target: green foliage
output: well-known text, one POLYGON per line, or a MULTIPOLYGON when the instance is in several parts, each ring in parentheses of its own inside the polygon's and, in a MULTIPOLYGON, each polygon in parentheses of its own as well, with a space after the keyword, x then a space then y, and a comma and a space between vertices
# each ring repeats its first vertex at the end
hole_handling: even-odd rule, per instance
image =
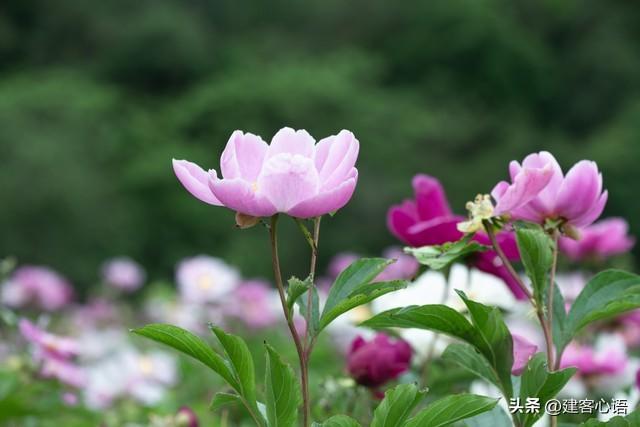
POLYGON ((418 262, 434 270, 441 270, 447 268, 456 262, 474 253, 484 251, 488 248, 476 242, 469 240, 474 236, 470 235, 456 242, 449 242, 442 245, 425 246, 418 248, 407 247, 404 251, 414 256, 418 262))
POLYGON ((430 404, 419 412, 416 416, 408 420, 403 427, 419 427, 423 426, 438 427, 447 426, 464 419, 469 418, 492 409, 496 406, 498 399, 470 394, 461 394, 457 395, 453 395, 442 398, 430 404))
POLYGON ((299 279, 295 277, 291 277, 288 282, 287 295, 287 308, 291 314, 293 309, 294 304, 298 301, 299 297, 306 293, 313 285, 313 284, 310 278, 305 279, 304 281, 299 279))
POLYGON ((497 374, 487 360, 477 349, 470 345, 465 343, 455 343, 448 346, 443 353, 442 357, 445 359, 453 362, 477 376, 484 379, 498 387, 500 387, 500 381, 497 374))
POLYGON ((463 425, 466 427, 512 427, 513 424, 509 416, 501 407, 496 405, 492 410, 474 416, 463 421, 463 425))
POLYGON ((313 427, 362 427, 357 421, 350 417, 345 415, 337 415, 330 418, 321 424, 317 423, 313 423, 313 427))
POLYGON ((375 410, 372 422, 370 427, 402 427, 417 405, 422 401, 426 394, 426 390, 419 390, 415 384, 403 384, 387 391, 384 398, 375 410))
POLYGON ((542 306, 545 306, 545 299, 546 291, 549 281, 549 273, 553 261, 552 242, 548 235, 540 227, 532 228, 517 227, 516 232, 517 244, 521 260, 525 268, 527 274, 531 281, 536 302, 542 306))
POLYGON ((276 351, 269 345, 265 344, 267 360, 265 378, 265 400, 267 420, 268 427, 292 427, 296 425, 298 414, 298 407, 301 402, 301 393, 297 379, 291 367, 283 361, 276 351))

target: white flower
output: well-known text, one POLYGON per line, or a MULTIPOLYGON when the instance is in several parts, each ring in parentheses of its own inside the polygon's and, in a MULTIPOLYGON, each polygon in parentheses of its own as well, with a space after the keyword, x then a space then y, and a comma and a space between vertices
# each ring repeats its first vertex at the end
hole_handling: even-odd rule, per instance
POLYGON ((185 301, 200 304, 217 302, 222 297, 231 291, 239 284, 240 278, 238 271, 221 260, 210 256, 201 255, 195 257, 186 259, 180 262, 177 267, 176 276, 176 280, 181 296, 185 301))

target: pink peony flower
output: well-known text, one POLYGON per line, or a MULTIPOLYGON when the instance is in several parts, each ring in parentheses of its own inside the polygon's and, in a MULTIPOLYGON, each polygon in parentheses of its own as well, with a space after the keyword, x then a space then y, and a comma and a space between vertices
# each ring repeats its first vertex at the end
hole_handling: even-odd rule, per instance
POLYGON ((559 219, 574 227, 582 228, 592 224, 601 214, 607 201, 608 191, 602 191, 602 177, 595 162, 583 160, 575 164, 565 176, 555 158, 549 152, 543 151, 539 153, 531 154, 524 159, 522 165, 515 161, 510 164, 510 173, 514 184, 510 186, 504 182, 498 183, 492 191, 492 196, 497 201, 495 214, 510 214, 512 218, 543 224, 547 219, 559 219), (547 178, 547 171, 550 167, 552 174, 546 185, 532 199, 531 196, 547 178), (518 178, 523 182, 529 182, 530 186, 522 185, 518 186, 516 182, 518 178), (530 187, 525 191, 520 189, 530 187), (531 178, 525 178, 526 174, 531 178))
POLYGON ((2 287, 2 299, 5 304, 12 307, 23 307, 29 305, 48 311, 58 310, 66 305, 71 301, 73 293, 73 289, 67 280, 55 271, 46 267, 36 266, 22 266, 14 271, 11 277, 2 287))
POLYGON ((240 279, 240 275, 236 269, 228 265, 220 259, 204 255, 194 257, 182 260, 177 266, 176 275, 176 280, 182 299, 187 302, 200 304, 217 302, 223 297, 238 286, 240 279))
POLYGON ((279 319, 280 301, 269 284, 270 283, 259 280, 250 280, 239 285, 230 296, 229 300, 224 304, 223 308, 225 314, 239 319, 251 329, 262 329, 274 325, 279 319))
POLYGON ((102 268, 102 274, 104 282, 120 290, 127 292, 131 292, 140 288, 144 283, 146 276, 144 269, 132 259, 127 257, 118 257, 107 261, 102 268))
POLYGON ((221 157, 220 165, 222 178, 218 178, 216 170, 205 171, 193 163, 183 160, 173 160, 173 168, 179 180, 190 193, 202 201, 213 205, 224 206, 239 213, 255 217, 271 216, 279 212, 300 218, 308 218, 323 215, 340 209, 350 200, 355 189, 358 173, 354 166, 358 155, 359 142, 351 132, 344 130, 337 135, 325 138, 317 143, 304 129, 296 131, 290 128, 284 128, 277 132, 269 145, 256 135, 235 131, 231 136, 221 157))
POLYGON ((604 375, 615 375, 624 372, 628 362, 626 347, 622 338, 616 335, 612 335, 607 338, 601 337, 596 346, 594 347, 573 342, 569 344, 562 355, 561 368, 570 367, 576 367, 581 376, 604 375))
POLYGON ((412 354, 412 350, 408 343, 402 340, 393 341, 384 334, 377 334, 374 339, 368 342, 359 336, 352 342, 350 351, 348 355, 348 364, 347 368, 351 376, 355 379, 357 383, 374 389, 395 378, 409 369, 412 354))
POLYGON ((628 224, 623 218, 610 218, 602 220, 581 230, 579 240, 564 237, 560 239, 560 248, 571 260, 576 261, 592 258, 602 259, 606 258, 629 251, 635 243, 635 238, 628 235, 628 224))
MULTIPOLYGON (((386 217, 389 230, 398 238, 405 243, 415 247, 438 245, 459 240, 464 234, 457 229, 457 223, 466 219, 452 213, 442 186, 438 180, 428 175, 416 175, 412 182, 415 194, 415 200, 406 200, 400 205, 391 206, 386 217)), ((477 255, 474 261, 475 268, 503 279, 509 288, 518 299, 527 298, 516 281, 504 266, 495 251, 486 251, 477 255)), ((513 232, 502 232, 497 234, 497 240, 509 260, 514 261, 519 260, 519 254, 513 232)), ((475 240, 484 245, 490 245, 488 237, 482 233, 476 233, 475 240)))
POLYGON ((521 375, 530 359, 537 351, 538 347, 534 344, 523 337, 516 334, 512 334, 513 342, 513 358, 514 360, 512 368, 512 375, 521 375))

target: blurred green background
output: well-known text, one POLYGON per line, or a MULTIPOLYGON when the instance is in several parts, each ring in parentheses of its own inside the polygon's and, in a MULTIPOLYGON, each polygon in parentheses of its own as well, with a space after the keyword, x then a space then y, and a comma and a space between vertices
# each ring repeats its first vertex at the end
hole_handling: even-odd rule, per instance
MULTIPOLYGON (((640 231, 640 201, 636 187, 640 182, 640 3, 624 1, 478 0, 400 1, 366 0, 307 2, 288 0, 111 0, 103 2, 80 0, 4 0, 0 5, 0 255, 16 255, 21 262, 50 264, 82 287, 94 282, 103 258, 126 253, 143 263, 153 278, 170 278, 177 259, 202 252, 220 256, 239 266, 247 276, 269 274, 266 231, 259 228, 243 231, 234 230, 232 212, 204 205, 187 194, 172 175, 171 157, 191 159, 206 167, 217 168, 219 155, 233 129, 256 132, 268 140, 283 125, 307 129, 318 139, 348 127, 361 141, 360 178, 355 197, 336 217, 324 220, 321 238, 321 265, 336 251, 353 250, 373 255, 394 241, 384 226, 387 207, 411 195, 410 178, 420 171, 442 179, 455 209, 462 214, 464 202, 507 176, 507 162, 543 148, 553 152, 565 168, 584 157, 598 161, 611 194, 606 214, 626 216, 636 234, 640 231)), ((305 243, 290 223, 285 231, 293 239, 284 250, 286 272, 302 274, 308 264, 305 243)))

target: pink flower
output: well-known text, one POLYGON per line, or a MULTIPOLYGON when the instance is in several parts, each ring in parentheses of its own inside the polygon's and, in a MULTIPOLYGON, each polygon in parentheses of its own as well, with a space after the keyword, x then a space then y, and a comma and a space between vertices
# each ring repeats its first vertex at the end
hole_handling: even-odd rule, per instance
POLYGON ((56 272, 46 267, 36 266, 22 266, 15 271, 8 281, 3 285, 2 292, 2 299, 5 304, 14 307, 23 307, 28 305, 32 305, 44 310, 51 311, 57 310, 63 307, 71 301, 73 293, 73 289, 67 280, 56 272))
POLYGON ((103 280, 108 284, 116 288, 126 292, 131 292, 140 288, 144 283, 146 276, 144 269, 132 259, 127 257, 119 257, 106 261, 102 268, 102 272, 103 280))
POLYGON ((459 240, 463 235, 457 228, 457 223, 462 221, 466 218, 452 213, 440 182, 432 176, 419 174, 413 178, 412 183, 415 195, 415 200, 405 200, 402 204, 392 206, 389 210, 387 216, 387 224, 390 231, 400 240, 412 246, 438 245, 459 240))
POLYGON ((274 325, 279 319, 279 302, 277 295, 273 291, 268 282, 257 280, 251 280, 243 283, 235 289, 228 302, 223 307, 225 314, 239 319, 251 329, 262 329, 274 325))
MULTIPOLYGON (((438 180, 428 175, 416 175, 412 181, 415 194, 415 200, 406 200, 400 205, 392 206, 387 215, 387 222, 389 230, 402 241, 412 246, 417 247, 432 245, 438 245, 459 240, 464 234, 457 229, 457 224, 466 218, 452 213, 443 188, 438 180)), ((526 298, 515 279, 511 276, 494 251, 486 251, 477 255, 474 261, 475 265, 478 269, 503 279, 515 296, 519 299, 526 298)), ((498 242, 508 258, 512 261, 519 260, 519 254, 513 233, 503 232, 497 235, 498 242)), ((490 245, 488 237, 482 233, 476 233, 475 240, 484 245, 490 245)))
MULTIPOLYGON (((500 214, 509 213, 513 219, 520 219, 542 224, 548 219, 562 220, 574 227, 586 227, 595 221, 601 214, 607 201, 608 191, 602 191, 602 177, 595 162, 584 160, 576 163, 565 176, 555 158, 549 152, 543 151, 538 153, 531 154, 524 159, 522 166, 516 162, 510 163, 510 171, 514 184, 510 187, 504 183, 500 183, 494 188, 492 195, 496 201, 500 214), (538 170, 540 175, 537 179, 531 179, 531 191, 517 191, 515 181, 518 176, 523 177, 526 170, 538 170), (546 172, 549 167, 553 171, 547 185, 542 188, 534 198, 530 197, 534 189, 539 188, 541 183, 546 179, 546 172), (523 200, 529 200, 522 205, 523 200)), ((528 179, 521 178, 525 183, 528 179)))
POLYGON ((290 128, 282 128, 273 138, 269 146, 257 135, 235 131, 231 136, 221 157, 221 179, 215 170, 206 172, 196 165, 184 160, 173 160, 173 168, 179 180, 192 195, 206 203, 219 206, 224 206, 237 212, 255 217, 271 216, 279 212, 300 218, 308 218, 323 215, 340 209, 349 201, 355 189, 358 173, 354 166, 358 155, 359 142, 351 132, 344 130, 337 135, 325 138, 317 143, 304 129, 296 131, 290 128))
POLYGON ((376 277, 375 281, 407 280, 411 279, 415 276, 419 269, 419 264, 414 257, 404 253, 401 248, 395 247, 388 247, 383 253, 382 257, 389 259, 395 259, 395 262, 389 265, 376 277))
POLYGON ((332 280, 338 277, 340 273, 341 273, 354 262, 361 258, 361 256, 353 252, 343 252, 339 253, 332 258, 327 269, 328 274, 332 280))
POLYGON ((635 238, 628 235, 628 224, 623 218, 609 218, 598 222, 581 230, 579 240, 563 237, 560 241, 560 248, 571 260, 578 261, 590 258, 604 259, 615 255, 624 253, 630 250, 635 243, 635 238))
POLYGON ((411 348, 408 343, 402 340, 393 341, 384 334, 377 334, 374 339, 368 342, 359 336, 352 342, 350 351, 348 355, 348 370, 351 376, 355 379, 357 383, 374 389, 395 378, 409 369, 412 352, 411 348))
POLYGON ((178 411, 176 415, 176 422, 177 426, 182 427, 198 427, 199 425, 197 416, 193 410, 189 407, 183 406, 178 411))
POLYGON ((521 375, 530 359, 536 352, 538 348, 537 346, 523 337, 512 333, 513 343, 513 358, 514 360, 512 368, 512 375, 521 375))
POLYGON ((240 275, 236 269, 226 264, 223 260, 204 255, 194 257, 185 259, 178 264, 176 272, 176 280, 182 299, 187 302, 202 304, 207 303, 214 303, 218 301, 236 288, 240 280, 240 275))
POLYGON ((597 375, 615 375, 625 371, 628 361, 626 347, 622 338, 616 335, 612 335, 605 339, 602 336, 595 347, 594 347, 573 342, 568 345, 563 354, 561 362, 561 367, 576 367, 580 375, 584 376, 597 375))

